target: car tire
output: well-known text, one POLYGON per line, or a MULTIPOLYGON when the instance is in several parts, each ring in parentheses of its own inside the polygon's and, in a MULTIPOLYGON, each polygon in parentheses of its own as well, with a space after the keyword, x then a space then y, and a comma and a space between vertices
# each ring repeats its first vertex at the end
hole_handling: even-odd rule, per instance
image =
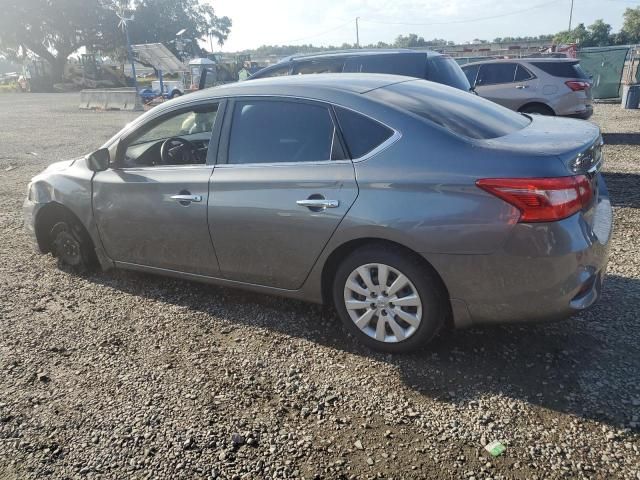
POLYGON ((51 251, 54 257, 58 258, 58 266, 62 269, 70 269, 75 272, 82 273, 92 270, 96 263, 95 254, 91 241, 85 229, 74 219, 68 217, 54 223, 50 231, 51 251))
POLYGON ((435 272, 423 265, 421 259, 402 250, 384 245, 371 245, 354 251, 338 265, 333 284, 333 301, 338 314, 347 330, 362 343, 375 350, 392 353, 405 353, 423 346, 433 339, 445 323, 446 310, 446 296, 440 280, 435 272), (399 285, 406 280, 405 286, 398 290, 399 285), (402 305, 394 303, 394 299, 402 305))
POLYGON ((520 113, 535 114, 550 116, 555 116, 555 112, 551 108, 541 104, 535 104, 533 105, 526 106, 520 109, 520 113))
POLYGON ((174 91, 170 94, 169 98, 172 99, 183 95, 182 94, 180 91, 174 91))

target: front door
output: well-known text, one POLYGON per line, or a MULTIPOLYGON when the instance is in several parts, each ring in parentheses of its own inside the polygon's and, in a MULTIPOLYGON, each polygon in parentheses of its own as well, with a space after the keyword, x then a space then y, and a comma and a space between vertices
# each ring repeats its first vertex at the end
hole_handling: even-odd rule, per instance
POLYGON ((357 196, 357 186, 352 162, 348 159, 338 134, 331 109, 325 104, 285 99, 262 99, 239 99, 228 107, 233 114, 225 123, 221 155, 211 178, 209 204, 209 226, 220 265, 221 275, 228 279, 286 289, 300 289, 318 257, 357 196))
POLYGON ((211 133, 221 117, 218 112, 220 106, 217 102, 183 108, 151 120, 121 140, 113 167, 94 176, 93 185, 93 206, 100 236, 107 254, 114 261, 130 265, 137 265, 215 277, 220 272, 207 225, 208 187, 216 151, 217 137, 211 133))

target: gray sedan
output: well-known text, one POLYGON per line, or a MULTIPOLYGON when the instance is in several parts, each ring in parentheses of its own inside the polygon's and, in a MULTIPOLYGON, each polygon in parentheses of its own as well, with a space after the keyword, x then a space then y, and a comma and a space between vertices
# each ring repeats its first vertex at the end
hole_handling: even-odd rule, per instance
POLYGON ((334 305, 348 331, 371 347, 390 352, 408 351, 427 343, 446 325, 461 327, 498 322, 517 322, 563 318, 592 306, 601 294, 612 227, 612 209, 600 170, 603 163, 599 128, 587 122, 519 114, 467 93, 423 80, 388 75, 328 74, 258 80, 204 90, 166 103, 143 114, 88 157, 53 164, 30 182, 24 208, 25 222, 41 252, 52 252, 65 266, 81 270, 97 265, 155 273, 334 305))

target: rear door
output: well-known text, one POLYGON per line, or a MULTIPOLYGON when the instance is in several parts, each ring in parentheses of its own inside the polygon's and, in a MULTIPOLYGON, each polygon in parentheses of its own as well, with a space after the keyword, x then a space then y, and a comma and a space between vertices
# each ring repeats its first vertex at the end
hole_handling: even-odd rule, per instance
POLYGON ((476 82, 476 91, 481 96, 513 110, 516 110, 535 97, 535 84, 532 83, 533 77, 527 70, 514 63, 490 63, 486 64, 482 64, 479 69, 476 82))
POLYGON ((300 288, 318 257, 357 196, 358 191, 352 162, 348 159, 337 128, 332 109, 323 103, 271 97, 245 98, 231 102, 227 109, 220 154, 210 182, 208 218, 210 231, 219 261, 222 276, 227 279, 292 290, 300 288))

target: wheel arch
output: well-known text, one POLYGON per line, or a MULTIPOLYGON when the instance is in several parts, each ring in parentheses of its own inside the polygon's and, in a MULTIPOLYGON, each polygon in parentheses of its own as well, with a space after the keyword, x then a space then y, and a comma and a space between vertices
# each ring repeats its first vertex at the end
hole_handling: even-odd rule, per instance
POLYGON ((546 110, 555 116, 556 114, 555 110, 549 105, 548 104, 541 101, 530 101, 521 106, 518 110, 518 112, 522 112, 528 108, 533 107, 539 107, 546 110))
POLYGON ((421 265, 426 269, 430 270, 438 280, 442 289, 443 294, 447 300, 447 324, 452 323, 452 314, 448 289, 442 277, 428 260, 418 253, 410 248, 402 244, 395 241, 381 238, 371 237, 367 237, 349 240, 336 247, 328 256, 323 265, 321 276, 321 289, 322 301, 324 305, 332 305, 332 292, 333 280, 339 265, 345 258, 358 248, 374 245, 379 245, 383 248, 399 250, 412 257, 421 265))
POLYGON ((94 250, 95 246, 91 237, 86 227, 79 218, 72 210, 60 203, 52 201, 40 208, 36 216, 35 223, 35 232, 38 245, 41 252, 46 253, 51 252, 51 239, 48 235, 55 223, 64 219, 70 219, 82 227, 84 234, 94 250))

